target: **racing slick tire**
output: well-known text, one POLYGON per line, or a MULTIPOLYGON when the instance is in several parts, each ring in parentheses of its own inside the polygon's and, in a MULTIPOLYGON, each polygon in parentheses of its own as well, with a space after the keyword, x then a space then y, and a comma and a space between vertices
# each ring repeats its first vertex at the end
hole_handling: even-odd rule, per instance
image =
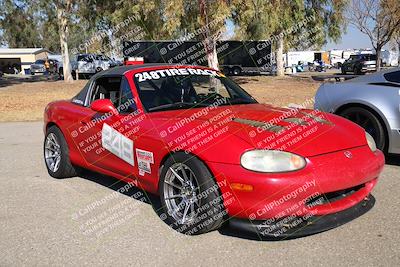
POLYGON ((56 126, 52 126, 47 129, 44 141, 44 158, 46 167, 50 176, 60 179, 61 178, 67 178, 72 177, 77 175, 77 172, 74 166, 70 162, 68 146, 62 133, 60 129, 56 126))
POLYGON ((226 214, 219 188, 212 175, 204 163, 192 155, 189 155, 183 152, 179 152, 170 156, 165 162, 161 168, 159 184, 159 189, 160 197, 163 213, 160 217, 175 230, 183 234, 190 235, 198 235, 218 229, 222 224, 226 214))
POLYGON ((363 128, 373 137, 376 143, 377 148, 381 150, 381 151, 385 151, 387 142, 386 137, 385 130, 379 118, 375 114, 364 108, 360 107, 351 107, 342 111, 341 111, 339 115, 357 124, 363 128))

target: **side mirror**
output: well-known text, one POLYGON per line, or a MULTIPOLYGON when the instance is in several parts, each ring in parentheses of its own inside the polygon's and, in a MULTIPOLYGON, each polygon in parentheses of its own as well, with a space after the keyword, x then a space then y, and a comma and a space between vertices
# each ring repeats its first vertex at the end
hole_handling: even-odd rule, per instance
POLYGON ((116 108, 114 106, 110 99, 100 99, 93 101, 90 106, 90 108, 94 111, 102 113, 107 113, 118 114, 118 112, 116 108))

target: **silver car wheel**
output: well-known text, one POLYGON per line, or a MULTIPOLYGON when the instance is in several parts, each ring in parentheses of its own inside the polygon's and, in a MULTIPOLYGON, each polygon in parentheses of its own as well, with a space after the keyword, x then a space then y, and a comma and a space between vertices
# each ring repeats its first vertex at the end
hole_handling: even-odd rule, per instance
POLYGON ((60 166, 61 158, 61 150, 57 137, 54 133, 49 133, 46 138, 45 145, 45 161, 48 168, 50 170, 53 172, 57 172, 60 166))
POLYGON ((175 163, 167 170, 164 182, 164 197, 168 212, 179 224, 187 224, 195 219, 200 205, 200 201, 198 198, 199 190, 196 177, 192 170, 186 165, 182 163, 175 163))

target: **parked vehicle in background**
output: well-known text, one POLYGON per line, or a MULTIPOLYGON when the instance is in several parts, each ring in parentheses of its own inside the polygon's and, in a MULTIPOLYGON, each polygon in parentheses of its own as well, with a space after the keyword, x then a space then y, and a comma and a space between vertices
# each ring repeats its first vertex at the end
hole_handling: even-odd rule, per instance
POLYGON ((399 109, 400 97, 399 93, 400 85, 400 68, 396 68, 390 70, 356 78, 340 83, 326 83, 320 86, 316 94, 315 101, 315 108, 342 116, 358 124, 362 127, 374 138, 378 148, 389 153, 400 154, 400 114, 399 109))
POLYGON ((353 72, 353 73, 358 75, 363 74, 368 72, 372 72, 376 71, 376 55, 374 54, 358 54, 354 55, 351 55, 350 58, 343 62, 342 66, 341 67, 342 74, 346 74, 348 72, 353 72))
POLYGON ((35 63, 30 66, 30 71, 31 75, 39 74, 43 74, 46 73, 46 69, 45 64, 46 60, 48 60, 50 68, 49 67, 49 72, 50 74, 59 73, 59 63, 57 60, 53 59, 38 59, 40 60, 36 60, 35 63))
POLYGON ((73 71, 77 71, 79 74, 86 75, 92 75, 103 70, 107 70, 108 69, 116 66, 121 65, 121 63, 116 61, 105 55, 99 54, 79 54, 76 56, 76 60, 73 61, 72 66, 73 71))
MULTIPOLYGON (((124 41, 123 46, 123 53, 125 57, 142 58, 144 63, 163 63, 189 65, 199 65, 206 66, 208 63, 205 49, 203 43, 199 41, 124 41)), ((272 72, 271 57, 271 44, 265 41, 218 41, 216 47, 217 54, 220 68, 225 74, 238 75, 245 73, 253 73, 272 72)))
POLYGON ((144 58, 142 57, 125 57, 124 60, 123 65, 140 65, 144 64, 144 58))

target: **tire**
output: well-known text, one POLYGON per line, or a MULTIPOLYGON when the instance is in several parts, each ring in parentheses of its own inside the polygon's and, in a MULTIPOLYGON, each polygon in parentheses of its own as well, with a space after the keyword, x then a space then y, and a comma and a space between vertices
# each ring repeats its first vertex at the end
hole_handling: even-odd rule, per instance
POLYGON ((232 71, 231 70, 229 67, 225 67, 223 70, 223 73, 226 75, 230 75, 232 71))
POLYGON ((342 65, 341 67, 341 71, 343 75, 346 75, 347 73, 345 69, 345 66, 342 65))
POLYGON ((339 115, 345 118, 350 120, 365 129, 374 139, 376 143, 377 148, 383 151, 386 151, 387 142, 385 129, 380 120, 375 114, 364 108, 360 107, 351 107, 339 113, 339 115))
POLYGON ((357 75, 361 75, 361 72, 360 67, 355 66, 353 69, 354 74, 357 75))
POLYGON ((178 152, 167 159, 161 169, 159 189, 161 203, 164 214, 165 222, 178 232, 189 235, 198 235, 218 229, 222 224, 225 213, 222 198, 219 192, 219 188, 212 175, 203 162, 191 155, 188 155, 182 152, 178 152))
POLYGON ((70 161, 69 155, 69 151, 68 146, 62 133, 60 129, 56 126, 52 126, 47 130, 44 142, 44 159, 46 167, 50 176, 60 179, 61 178, 67 178, 76 176, 77 174, 76 170, 70 161))
POLYGON ((232 70, 232 74, 236 76, 240 75, 242 71, 241 68, 237 67, 234 67, 232 70))

